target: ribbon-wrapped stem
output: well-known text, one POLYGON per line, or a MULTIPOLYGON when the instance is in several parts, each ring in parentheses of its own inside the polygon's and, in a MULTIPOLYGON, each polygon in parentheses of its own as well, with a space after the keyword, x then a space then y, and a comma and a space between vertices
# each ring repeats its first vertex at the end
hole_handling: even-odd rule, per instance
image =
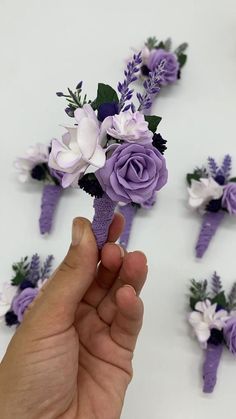
POLYGON ((130 203, 128 204, 123 206, 119 206, 119 211, 123 216, 125 220, 125 227, 123 232, 120 238, 120 244, 125 248, 127 248, 129 240, 133 222, 135 215, 137 211, 137 206, 130 203))
POLYGON ((43 191, 41 203, 41 212, 39 220, 40 233, 43 234, 48 233, 51 231, 53 220, 54 214, 59 200, 63 189, 61 186, 57 185, 53 185, 49 184, 51 185, 45 185, 43 189, 43 191))
POLYGON ((196 252, 196 256, 197 258, 201 258, 204 254, 207 249, 212 238, 216 232, 218 228, 224 217, 225 212, 221 211, 217 211, 219 212, 207 212, 204 214, 202 224, 197 243, 195 248, 196 252))
POLYGON ((204 379, 203 392, 206 393, 212 393, 214 389, 217 379, 217 372, 220 360, 222 355, 223 349, 223 343, 216 345, 209 343, 208 343, 206 351, 204 364, 203 367, 203 381, 204 379))
POLYGON ((117 203, 111 200, 105 192, 101 198, 94 198, 94 208, 95 212, 92 224, 93 231, 97 242, 98 248, 101 249, 107 240, 109 228, 113 218, 115 208, 117 203))

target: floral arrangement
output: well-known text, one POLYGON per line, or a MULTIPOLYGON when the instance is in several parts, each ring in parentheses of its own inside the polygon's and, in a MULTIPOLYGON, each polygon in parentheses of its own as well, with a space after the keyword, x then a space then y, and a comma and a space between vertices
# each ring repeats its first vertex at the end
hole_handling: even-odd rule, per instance
POLYGON ((172 45, 172 41, 170 37, 165 41, 158 41, 156 37, 149 37, 146 42, 142 50, 142 56, 141 75, 145 77, 149 76, 150 72, 153 72, 163 62, 165 70, 162 75, 160 83, 163 87, 164 86, 171 84, 177 81, 181 76, 181 71, 187 60, 186 50, 188 46, 188 43, 183 43, 177 47, 174 51, 171 51, 172 45))
POLYGON ((217 371, 224 347, 226 347, 234 356, 236 353, 236 283, 234 283, 228 296, 223 289, 220 277, 214 272, 209 285, 207 280, 199 281, 192 279, 190 289, 190 307, 192 311, 189 315, 189 321, 201 346, 205 351, 205 359, 203 367, 203 392, 208 393, 213 392, 217 378, 217 371))
MULTIPOLYGON (((186 50, 188 46, 188 43, 183 43, 177 48, 173 52, 171 51, 172 43, 171 39, 169 38, 165 41, 158 41, 156 37, 149 37, 141 51, 141 55, 142 61, 139 74, 141 78, 145 78, 143 85, 144 89, 149 82, 150 73, 151 74, 157 70, 159 77, 159 89, 153 93, 152 101, 148 104, 150 109, 153 99, 159 92, 162 87, 173 83, 180 79, 182 67, 185 65, 187 59, 186 50)), ((146 201, 144 205, 134 205, 134 203, 119 206, 119 210, 126 220, 124 231, 120 239, 120 244, 126 248, 128 244, 135 215, 138 209, 142 207, 149 210, 155 203, 155 199, 150 199, 152 200, 146 201)), ((155 133, 153 140, 156 144, 160 152, 164 154, 166 148, 166 140, 163 139, 160 133, 155 133)))
POLYGON ((212 238, 223 219, 225 214, 236 215, 236 178, 231 176, 232 161, 231 156, 226 155, 221 166, 218 166, 215 160, 211 157, 208 158, 208 167, 196 168, 193 173, 187 174, 187 178, 189 198, 189 204, 192 209, 196 210, 201 214, 203 214, 203 220, 202 225, 196 246, 196 257, 201 258, 207 249, 212 238))
POLYGON ((53 259, 52 255, 48 256, 43 264, 41 262, 38 254, 34 254, 30 260, 26 257, 22 258, 19 262, 12 265, 13 272, 14 274, 10 282, 7 282, 3 284, 2 292, 0 292, 0 322, 5 319, 5 323, 9 326, 18 325, 22 322, 25 311, 37 296, 41 287, 50 276, 53 259))
POLYGON ((156 192, 160 190, 167 182, 167 172, 165 158, 160 150, 162 146, 156 137, 156 129, 162 118, 155 115, 144 115, 146 110, 150 109, 154 95, 160 90, 160 83, 163 72, 162 65, 149 74, 147 80, 143 83, 144 93, 137 93, 136 98, 138 103, 137 108, 133 100, 134 92, 130 85, 137 80, 142 62, 141 52, 134 55, 124 71, 125 79, 118 83, 117 91, 107 84, 98 83, 96 100, 87 100, 86 94, 82 99, 82 81, 78 84, 75 91, 68 89, 68 95, 58 91, 57 96, 66 98, 68 105, 64 111, 74 120, 74 125, 66 128, 67 132, 60 140, 52 139, 52 147, 49 157, 49 168, 60 173, 62 188, 79 187, 94 197, 94 210, 93 228, 99 249, 103 246, 107 238, 109 226, 112 220, 114 211, 118 203, 145 206, 154 201, 156 192))
POLYGON ((63 189, 61 186, 61 177, 60 173, 48 167, 49 152, 50 154, 51 147, 40 143, 38 143, 28 148, 24 156, 17 158, 14 164, 17 171, 19 181, 25 183, 32 181, 41 182, 43 185, 43 191, 41 205, 41 212, 39 220, 40 233, 42 234, 49 233, 51 230, 55 211, 63 189))

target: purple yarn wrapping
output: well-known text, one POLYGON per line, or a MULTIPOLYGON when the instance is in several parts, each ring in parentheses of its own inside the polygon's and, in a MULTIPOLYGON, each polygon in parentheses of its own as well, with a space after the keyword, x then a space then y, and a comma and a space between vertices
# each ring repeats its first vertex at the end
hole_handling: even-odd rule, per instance
POLYGON ((203 217, 203 221, 202 224, 197 243, 195 248, 196 252, 196 256, 197 258, 201 258, 204 254, 208 247, 211 240, 224 217, 224 213, 223 211, 219 211, 215 213, 211 212, 206 212, 203 217))
POLYGON ((207 345, 207 346, 204 365, 203 366, 203 381, 204 379, 203 392, 206 393, 212 393, 214 389, 216 383, 217 377, 217 371, 221 357, 223 349, 223 344, 216 345, 210 344, 207 345))
POLYGON ((55 185, 45 185, 43 189, 43 192, 41 204, 41 212, 39 220, 40 232, 42 234, 48 233, 51 231, 54 214, 56 208, 61 195, 63 189, 61 186, 55 185))
POLYGON ((98 248, 101 249, 107 240, 109 228, 113 218, 114 211, 117 203, 111 200, 105 192, 101 198, 94 198, 94 208, 95 212, 92 224, 93 231, 96 239, 98 248))
POLYGON ((120 206, 119 205, 119 210, 122 215, 124 216, 125 222, 125 227, 123 232, 120 238, 119 243, 125 248, 127 248, 129 240, 134 217, 137 211, 137 207, 131 204, 126 204, 128 205, 120 206))

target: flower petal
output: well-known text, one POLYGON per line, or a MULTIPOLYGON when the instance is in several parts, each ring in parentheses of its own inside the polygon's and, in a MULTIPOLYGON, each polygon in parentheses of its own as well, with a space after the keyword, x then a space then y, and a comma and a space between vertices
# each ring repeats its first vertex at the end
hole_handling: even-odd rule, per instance
POLYGON ((96 124, 93 120, 88 118, 83 118, 85 119, 82 119, 77 129, 77 140, 79 147, 84 159, 85 158, 88 162, 93 155, 97 144, 97 142, 99 131, 98 127, 96 124))

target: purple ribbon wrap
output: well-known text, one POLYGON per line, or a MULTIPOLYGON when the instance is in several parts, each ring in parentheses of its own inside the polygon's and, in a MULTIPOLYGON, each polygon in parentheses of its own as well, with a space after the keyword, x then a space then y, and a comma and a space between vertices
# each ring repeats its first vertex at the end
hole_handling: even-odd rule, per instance
POLYGON ((195 249, 197 258, 202 258, 209 245, 210 242, 217 230, 224 217, 225 213, 223 211, 219 211, 214 213, 212 212, 207 212, 204 214, 202 224, 197 243, 195 249))
POLYGON ((101 198, 94 198, 94 208, 95 212, 92 224, 93 231, 96 239, 98 248, 101 249, 107 240, 109 228, 113 218, 115 208, 117 203, 111 200, 105 192, 101 198))
POLYGON ((137 207, 136 206, 131 204, 126 204, 128 205, 120 206, 119 205, 119 210, 120 212, 123 216, 125 220, 125 225, 124 230, 120 238, 119 243, 125 248, 127 248, 130 237, 130 235, 134 218, 137 211, 137 207))
POLYGON ((206 393, 212 393, 214 389, 217 379, 217 372, 220 360, 222 355, 223 349, 223 343, 218 345, 216 345, 209 343, 207 346, 205 357, 205 361, 203 367, 203 381, 204 379, 203 392, 206 393))
POLYGON ((55 211, 63 189, 61 186, 55 185, 50 185, 52 184, 48 185, 45 185, 43 189, 42 199, 41 204, 41 212, 39 220, 40 233, 42 234, 49 233, 51 230, 55 211))

